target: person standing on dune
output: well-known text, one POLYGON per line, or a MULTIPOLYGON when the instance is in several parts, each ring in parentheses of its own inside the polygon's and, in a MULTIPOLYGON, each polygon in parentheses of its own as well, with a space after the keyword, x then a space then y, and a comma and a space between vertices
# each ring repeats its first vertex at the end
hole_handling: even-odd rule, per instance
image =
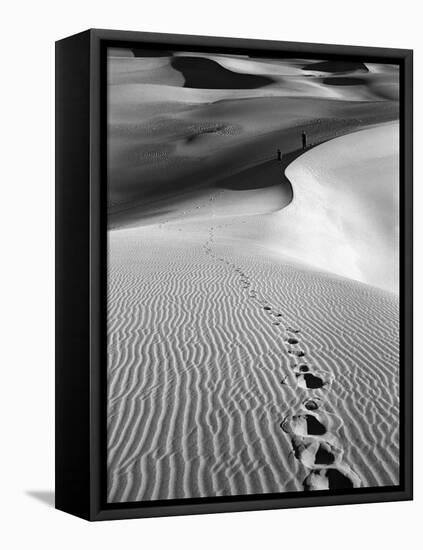
POLYGON ((280 162, 282 159, 282 154, 280 149, 278 147, 277 152, 277 160, 280 162))
POLYGON ((302 135, 302 146, 303 150, 306 149, 307 145, 307 137, 305 132, 303 130, 302 135))

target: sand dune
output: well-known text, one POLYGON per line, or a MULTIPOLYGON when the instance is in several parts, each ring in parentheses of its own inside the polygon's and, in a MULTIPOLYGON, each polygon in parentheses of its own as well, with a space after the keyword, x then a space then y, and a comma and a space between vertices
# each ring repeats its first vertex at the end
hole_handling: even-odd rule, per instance
POLYGON ((275 81, 270 77, 255 74, 241 73, 229 70, 213 60, 208 58, 190 56, 174 57, 170 63, 173 68, 181 72, 184 77, 184 87, 188 88, 207 89, 251 89, 260 88, 271 84, 275 81))
POLYGON ((385 289, 398 294, 399 264, 399 123, 395 122, 374 127, 347 135, 321 145, 298 158, 287 168, 286 173, 294 188, 295 200, 273 221, 278 228, 280 236, 275 241, 275 247, 296 258, 323 269, 385 289), (308 228, 309 224, 315 228, 312 233, 308 228))
POLYGON ((196 109, 193 113, 187 111, 178 116, 160 116, 152 123, 138 124, 111 125, 110 132, 111 141, 109 195, 111 220, 115 225, 124 226, 132 221, 126 218, 130 207, 136 219, 142 219, 153 204, 161 203, 163 209, 174 203, 175 196, 190 190, 197 192, 201 186, 206 194, 224 178, 244 169, 276 158, 276 151, 279 147, 285 156, 301 147, 301 130, 307 131, 310 141, 314 144, 367 125, 391 119, 396 116, 397 108, 386 101, 376 107, 372 104, 352 102, 341 102, 335 110, 332 101, 314 100, 286 99, 284 103, 277 99, 262 99, 251 99, 245 102, 221 103, 196 109))
MULTIPOLYGON (((111 232, 110 239, 109 366, 109 501, 116 502, 235 494, 298 491, 331 484, 327 478, 338 477, 331 487, 356 486, 378 486, 398 483, 398 305, 394 296, 374 288, 299 266, 285 258, 278 262, 261 247, 242 246, 225 236, 224 219, 217 218, 210 235, 199 227, 195 236, 191 224, 170 224, 111 232), (299 460, 293 453, 293 440, 279 425, 307 412, 306 404, 311 397, 318 405, 318 419, 333 419, 330 431, 316 440, 322 448, 337 449, 333 463, 316 463, 323 472, 309 467, 319 448, 299 460), (315 389, 305 388, 296 373, 301 365, 331 384, 315 389), (304 351, 302 358, 288 352, 304 351), (298 344, 288 343, 293 335, 298 344)), ((242 225, 244 217, 234 223, 242 225)))
POLYGON ((278 63, 256 59, 200 54, 153 57, 112 57, 109 61, 109 196, 114 225, 125 226, 129 206, 138 210, 134 215, 138 220, 148 213, 152 202, 162 201, 173 202, 175 193, 214 185, 221 179, 246 168, 245 163, 247 158, 251 166, 275 158, 277 148, 288 154, 300 146, 302 129, 308 132, 310 141, 315 144, 365 126, 398 119, 397 89, 399 72, 390 67, 384 69, 374 64, 365 72, 360 72, 353 66, 350 72, 334 73, 306 70, 312 65, 303 60, 288 60, 278 63), (256 82, 258 78, 267 78, 273 81, 256 89, 248 89, 239 82, 247 80, 256 82), (210 89, 212 79, 214 88, 227 81, 229 71, 238 89, 210 89), (187 83, 187 65, 197 81, 187 83), (345 84, 345 79, 361 78, 360 84, 345 84), (285 69, 293 74, 281 74, 285 69), (209 64, 214 67, 209 75, 209 64), (225 77, 216 77, 223 72, 225 77))
POLYGON ((186 52, 136 50, 113 51, 109 59, 108 302, 108 502, 112 502, 346 489, 397 485, 399 480, 399 355, 398 250, 398 67, 373 64, 339 64, 323 60, 275 59, 186 52), (306 152, 302 147, 302 131, 307 135, 306 152))

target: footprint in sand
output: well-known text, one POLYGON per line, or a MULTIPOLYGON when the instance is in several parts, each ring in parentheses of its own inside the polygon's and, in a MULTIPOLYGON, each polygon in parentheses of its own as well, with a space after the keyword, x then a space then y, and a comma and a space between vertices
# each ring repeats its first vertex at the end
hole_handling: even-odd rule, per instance
POLYGON ((338 449, 328 443, 324 442, 319 442, 317 450, 314 456, 314 466, 327 465, 325 466, 333 465, 338 462, 342 459, 343 451, 342 449, 338 449))
POLYGON ((307 414, 300 414, 292 416, 282 422, 281 427, 285 432, 292 436, 294 435, 299 436, 321 436, 327 433, 328 429, 327 422, 324 422, 320 414, 314 413, 316 414, 305 413, 307 414))
POLYGON ((306 371, 303 371, 295 373, 297 386, 301 388, 314 390, 323 388, 330 385, 332 381, 331 376, 327 373, 318 373, 318 374, 306 371))
MULTIPOLYGON (((281 428, 290 436, 294 457, 306 468, 310 470, 303 482, 303 486, 306 491, 319 490, 347 489, 361 487, 361 481, 357 474, 347 465, 343 462, 344 450, 337 435, 343 426, 342 420, 335 415, 320 410, 322 399, 314 398, 303 401, 303 407, 307 412, 288 417, 282 421, 281 428)), ((307 365, 300 365, 295 367, 298 371, 302 366, 308 368, 307 365)))
MULTIPOLYGON (((304 490, 327 490, 352 488, 361 486, 361 480, 348 466, 342 463, 344 451, 336 435, 343 423, 336 416, 321 412, 321 404, 319 398, 304 400, 303 407, 305 412, 292 416, 281 423, 282 430, 289 434, 295 458, 306 468, 310 470, 303 482, 304 490)), ((297 386, 306 390, 323 389, 330 385, 332 378, 328 373, 312 372, 306 363, 294 365, 294 370, 297 386)), ((238 274, 243 289, 248 289, 251 285, 250 280, 243 270, 224 258, 215 258, 227 265, 238 274)), ((264 311, 269 312, 272 317, 279 319, 271 323, 279 327, 282 314, 273 312, 271 306, 264 301, 258 299, 256 291, 250 289, 247 296, 256 300, 261 304, 264 311)), ((207 252, 216 257, 211 247, 214 240, 214 231, 212 227, 206 248, 207 252)), ((302 349, 289 349, 288 353, 298 358, 306 356, 302 349)), ((291 346, 298 346, 299 340, 294 336, 289 336, 284 340, 291 346)), ((300 333, 299 329, 288 326, 284 329, 289 333, 296 335, 300 333)), ((284 385, 288 375, 280 382, 284 385)))
POLYGON ((315 411, 319 409, 320 404, 320 400, 318 399, 307 399, 303 404, 304 408, 307 410, 311 411, 315 411))
POLYGON ((335 468, 313 469, 303 482, 304 489, 308 491, 317 490, 337 490, 357 488, 361 487, 362 483, 359 477, 351 468, 344 464, 340 464, 335 468))
POLYGON ((324 466, 336 465, 341 462, 343 455, 343 450, 335 434, 340 428, 342 424, 334 416, 323 413, 318 413, 312 414, 307 413, 303 414, 299 414, 284 420, 281 424, 281 428, 290 435, 295 458, 301 462, 307 468, 312 468, 324 466))
POLYGON ((327 442, 314 439, 297 437, 293 437, 291 440, 293 451, 295 458, 300 461, 303 466, 309 469, 313 469, 328 466, 337 466, 341 463, 343 456, 343 449, 340 447, 327 442))
POLYGON ((302 350, 289 350, 288 353, 297 357, 303 357, 305 356, 305 352, 302 350))
POLYGON ((310 370, 309 366, 305 364, 298 365, 300 366, 294 367, 299 371, 297 372, 302 373, 309 372, 310 370))
MULTIPOLYGON (((243 289, 248 291, 247 295, 249 299, 254 299, 270 317, 272 323, 276 328, 281 325, 283 315, 272 307, 267 301, 260 297, 255 290, 251 288, 251 282, 249 277, 242 268, 229 260, 225 258, 216 256, 211 247, 214 237, 214 228, 210 228, 210 236, 207 244, 210 251, 211 255, 215 257, 218 261, 223 262, 232 269, 235 273, 239 275, 239 280, 243 289)), ((296 372, 296 378, 297 386, 309 389, 316 389, 324 386, 326 382, 308 372, 309 369, 303 368, 296 372)), ((296 346, 300 343, 297 337, 288 335, 288 337, 282 333, 282 337, 284 337, 286 342, 290 346, 296 346)), ((297 348, 289 348, 288 353, 296 357, 300 358, 305 356, 305 352, 297 348)), ((295 335, 299 333, 299 329, 288 326, 283 329, 295 335)), ((281 383, 284 385, 287 375, 281 383)))

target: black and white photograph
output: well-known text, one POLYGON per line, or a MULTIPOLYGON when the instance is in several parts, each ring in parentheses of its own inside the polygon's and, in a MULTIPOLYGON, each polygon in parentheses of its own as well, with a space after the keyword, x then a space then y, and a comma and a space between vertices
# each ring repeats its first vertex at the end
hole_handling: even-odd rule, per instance
POLYGON ((108 504, 236 496, 351 491, 366 488, 397 487, 400 483, 399 242, 400 66, 359 60, 222 52, 141 47, 108 47, 107 52, 107 367, 107 490, 108 504))
POLYGON ((423 42, 419 5, 413 0, 385 4, 360 0, 347 4, 335 0, 247 3, 241 0, 133 2, 23 0, 2 5, 2 160, 0 301, 2 346, 0 548, 46 550, 274 550, 414 550, 420 537, 423 481, 419 466, 423 461, 423 400, 419 398, 423 350, 418 339, 423 329, 423 246, 422 132, 423 42))

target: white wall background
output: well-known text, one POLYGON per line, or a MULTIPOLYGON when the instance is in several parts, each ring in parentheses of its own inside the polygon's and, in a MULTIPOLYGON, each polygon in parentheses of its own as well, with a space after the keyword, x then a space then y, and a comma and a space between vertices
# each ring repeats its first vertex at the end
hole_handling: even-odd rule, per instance
POLYGON ((421 534, 422 493, 422 400, 420 396, 422 352, 419 346, 422 329, 422 291, 418 282, 422 277, 422 255, 417 251, 422 235, 422 197, 420 152, 422 148, 420 125, 422 110, 422 33, 419 3, 413 0, 391 1, 356 0, 346 3, 337 0, 259 1, 238 0, 180 1, 78 0, 67 1, 25 0, 2 4, 0 111, 1 158, 0 223, 0 360, 2 377, 0 387, 0 544, 5 548, 85 548, 95 545, 99 548, 229 548, 253 548, 374 549, 417 548, 421 534), (415 502, 153 519, 91 524, 54 510, 45 501, 52 501, 54 453, 53 427, 54 317, 54 41, 90 27, 300 41, 415 48, 415 146, 416 156, 415 179, 416 231, 415 350, 416 409, 415 502))

